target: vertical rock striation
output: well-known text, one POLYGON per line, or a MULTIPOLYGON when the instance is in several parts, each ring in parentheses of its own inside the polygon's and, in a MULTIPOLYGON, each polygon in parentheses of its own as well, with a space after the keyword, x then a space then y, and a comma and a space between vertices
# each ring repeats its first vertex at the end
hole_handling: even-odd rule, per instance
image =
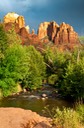
POLYGON ((69 43, 73 44, 74 43, 75 44, 79 42, 78 38, 78 34, 73 30, 73 27, 68 24, 65 24, 64 22, 59 26, 56 22, 52 21, 53 22, 45 22, 40 24, 38 31, 38 35, 39 39, 42 39, 46 37, 47 36, 49 40, 50 40, 56 45, 57 45, 61 44, 66 43, 64 44, 69 43))

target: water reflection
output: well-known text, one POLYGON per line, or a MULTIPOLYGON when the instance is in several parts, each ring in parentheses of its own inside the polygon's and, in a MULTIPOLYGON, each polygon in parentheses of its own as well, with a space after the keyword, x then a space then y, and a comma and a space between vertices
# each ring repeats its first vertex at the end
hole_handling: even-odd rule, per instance
POLYGON ((72 107, 72 104, 71 103, 64 100, 57 98, 59 99, 55 98, 49 98, 44 100, 35 98, 31 98, 31 99, 27 97, 29 96, 24 94, 22 95, 17 96, 13 96, 6 98, 5 98, 2 100, 0 100, 0 107, 17 107, 25 109, 29 109, 38 113, 41 115, 43 115, 42 110, 43 110, 45 106, 49 106, 50 111, 53 107, 57 107, 57 106, 61 108, 64 106, 67 107, 72 107))

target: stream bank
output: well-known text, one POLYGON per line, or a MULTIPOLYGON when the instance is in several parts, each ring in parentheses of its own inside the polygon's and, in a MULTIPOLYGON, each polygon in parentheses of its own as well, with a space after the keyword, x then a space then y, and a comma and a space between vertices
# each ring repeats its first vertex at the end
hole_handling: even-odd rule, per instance
POLYGON ((53 87, 48 85, 44 85, 42 88, 42 89, 30 92, 31 91, 25 92, 24 92, 14 95, 4 98, 1 100, 0 101, 0 107, 14 107, 18 108, 17 107, 19 108, 28 109, 38 113, 39 114, 43 116, 45 116, 45 114, 43 112, 44 108, 48 106, 49 110, 50 110, 54 107, 60 107, 58 108, 67 107, 72 107, 72 103, 67 101, 62 98, 61 97, 57 92, 57 91, 58 90, 53 87))

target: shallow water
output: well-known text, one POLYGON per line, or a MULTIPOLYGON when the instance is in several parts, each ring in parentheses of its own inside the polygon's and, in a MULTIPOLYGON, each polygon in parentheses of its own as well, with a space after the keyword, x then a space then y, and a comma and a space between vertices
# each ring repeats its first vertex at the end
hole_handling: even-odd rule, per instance
POLYGON ((40 99, 33 96, 35 95, 31 96, 33 95, 29 95, 26 93, 23 94, 21 94, 16 96, 12 96, 5 98, 1 100, 0 101, 0 107, 17 107, 25 109, 29 109, 35 112, 36 112, 41 115, 44 115, 43 111, 44 109, 44 107, 49 106, 50 111, 53 107, 57 107, 57 106, 61 108, 64 106, 67 107, 72 107, 72 104, 69 102, 59 98, 48 97, 50 98, 44 100, 40 98, 40 99))

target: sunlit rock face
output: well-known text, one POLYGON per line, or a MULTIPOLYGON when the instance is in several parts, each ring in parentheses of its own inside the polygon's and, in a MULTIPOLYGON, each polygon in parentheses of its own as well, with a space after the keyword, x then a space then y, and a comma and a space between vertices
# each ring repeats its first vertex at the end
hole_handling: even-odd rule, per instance
POLYGON ((54 43, 57 44, 65 43, 69 43, 73 44, 74 42, 74 44, 78 43, 78 34, 74 31, 73 27, 68 24, 66 24, 63 22, 59 27, 59 29, 56 36, 54 38, 54 43))
POLYGON ((40 24, 38 31, 38 35, 39 39, 41 39, 47 36, 48 36, 50 40, 53 40, 55 35, 56 35, 56 31, 59 26, 56 22, 52 21, 54 22, 44 22, 40 24))
POLYGON ((17 23, 18 23, 20 28, 25 27, 25 21, 23 16, 19 16, 15 21, 17 23))
POLYGON ((24 17, 17 14, 13 12, 12 13, 8 13, 8 14, 4 16, 4 20, 5 30, 7 31, 14 27, 14 28, 16 32, 20 37, 22 41, 22 44, 29 45, 31 45, 29 44, 36 46, 34 47, 39 47, 43 48, 44 46, 49 44, 50 42, 54 48, 55 46, 60 49, 63 50, 68 50, 66 49, 70 50, 74 49, 75 46, 79 47, 79 41, 78 34, 74 31, 73 27, 68 24, 67 24, 63 22, 63 23, 59 25, 54 21, 49 22, 45 22, 41 23, 38 29, 37 35, 36 35, 34 30, 33 29, 31 33, 30 30, 29 26, 25 26, 25 21, 24 17))
POLYGON ((19 108, 0 108, 0 128, 52 128, 50 122, 53 121, 49 118, 43 117, 34 112, 33 112, 30 110, 26 110, 19 108))
POLYGON ((8 13, 8 14, 4 16, 4 23, 9 23, 10 22, 15 23, 15 21, 19 16, 19 15, 13 12, 12 13, 8 13))
POLYGON ((28 25, 25 27, 28 33, 30 33, 30 27, 28 25))
POLYGON ((74 44, 78 43, 78 34, 74 31, 73 27, 68 24, 65 24, 64 22, 60 25, 59 26, 56 22, 52 21, 53 22, 44 22, 40 24, 38 31, 38 35, 39 39, 42 39, 46 37, 46 35, 49 39, 50 40, 56 45, 62 44, 65 43, 74 43, 74 44))
POLYGON ((25 27, 25 21, 23 16, 19 16, 19 15, 13 12, 12 13, 8 13, 8 14, 4 16, 4 23, 11 23, 9 22, 13 23, 17 23, 18 24, 20 28, 25 27))

